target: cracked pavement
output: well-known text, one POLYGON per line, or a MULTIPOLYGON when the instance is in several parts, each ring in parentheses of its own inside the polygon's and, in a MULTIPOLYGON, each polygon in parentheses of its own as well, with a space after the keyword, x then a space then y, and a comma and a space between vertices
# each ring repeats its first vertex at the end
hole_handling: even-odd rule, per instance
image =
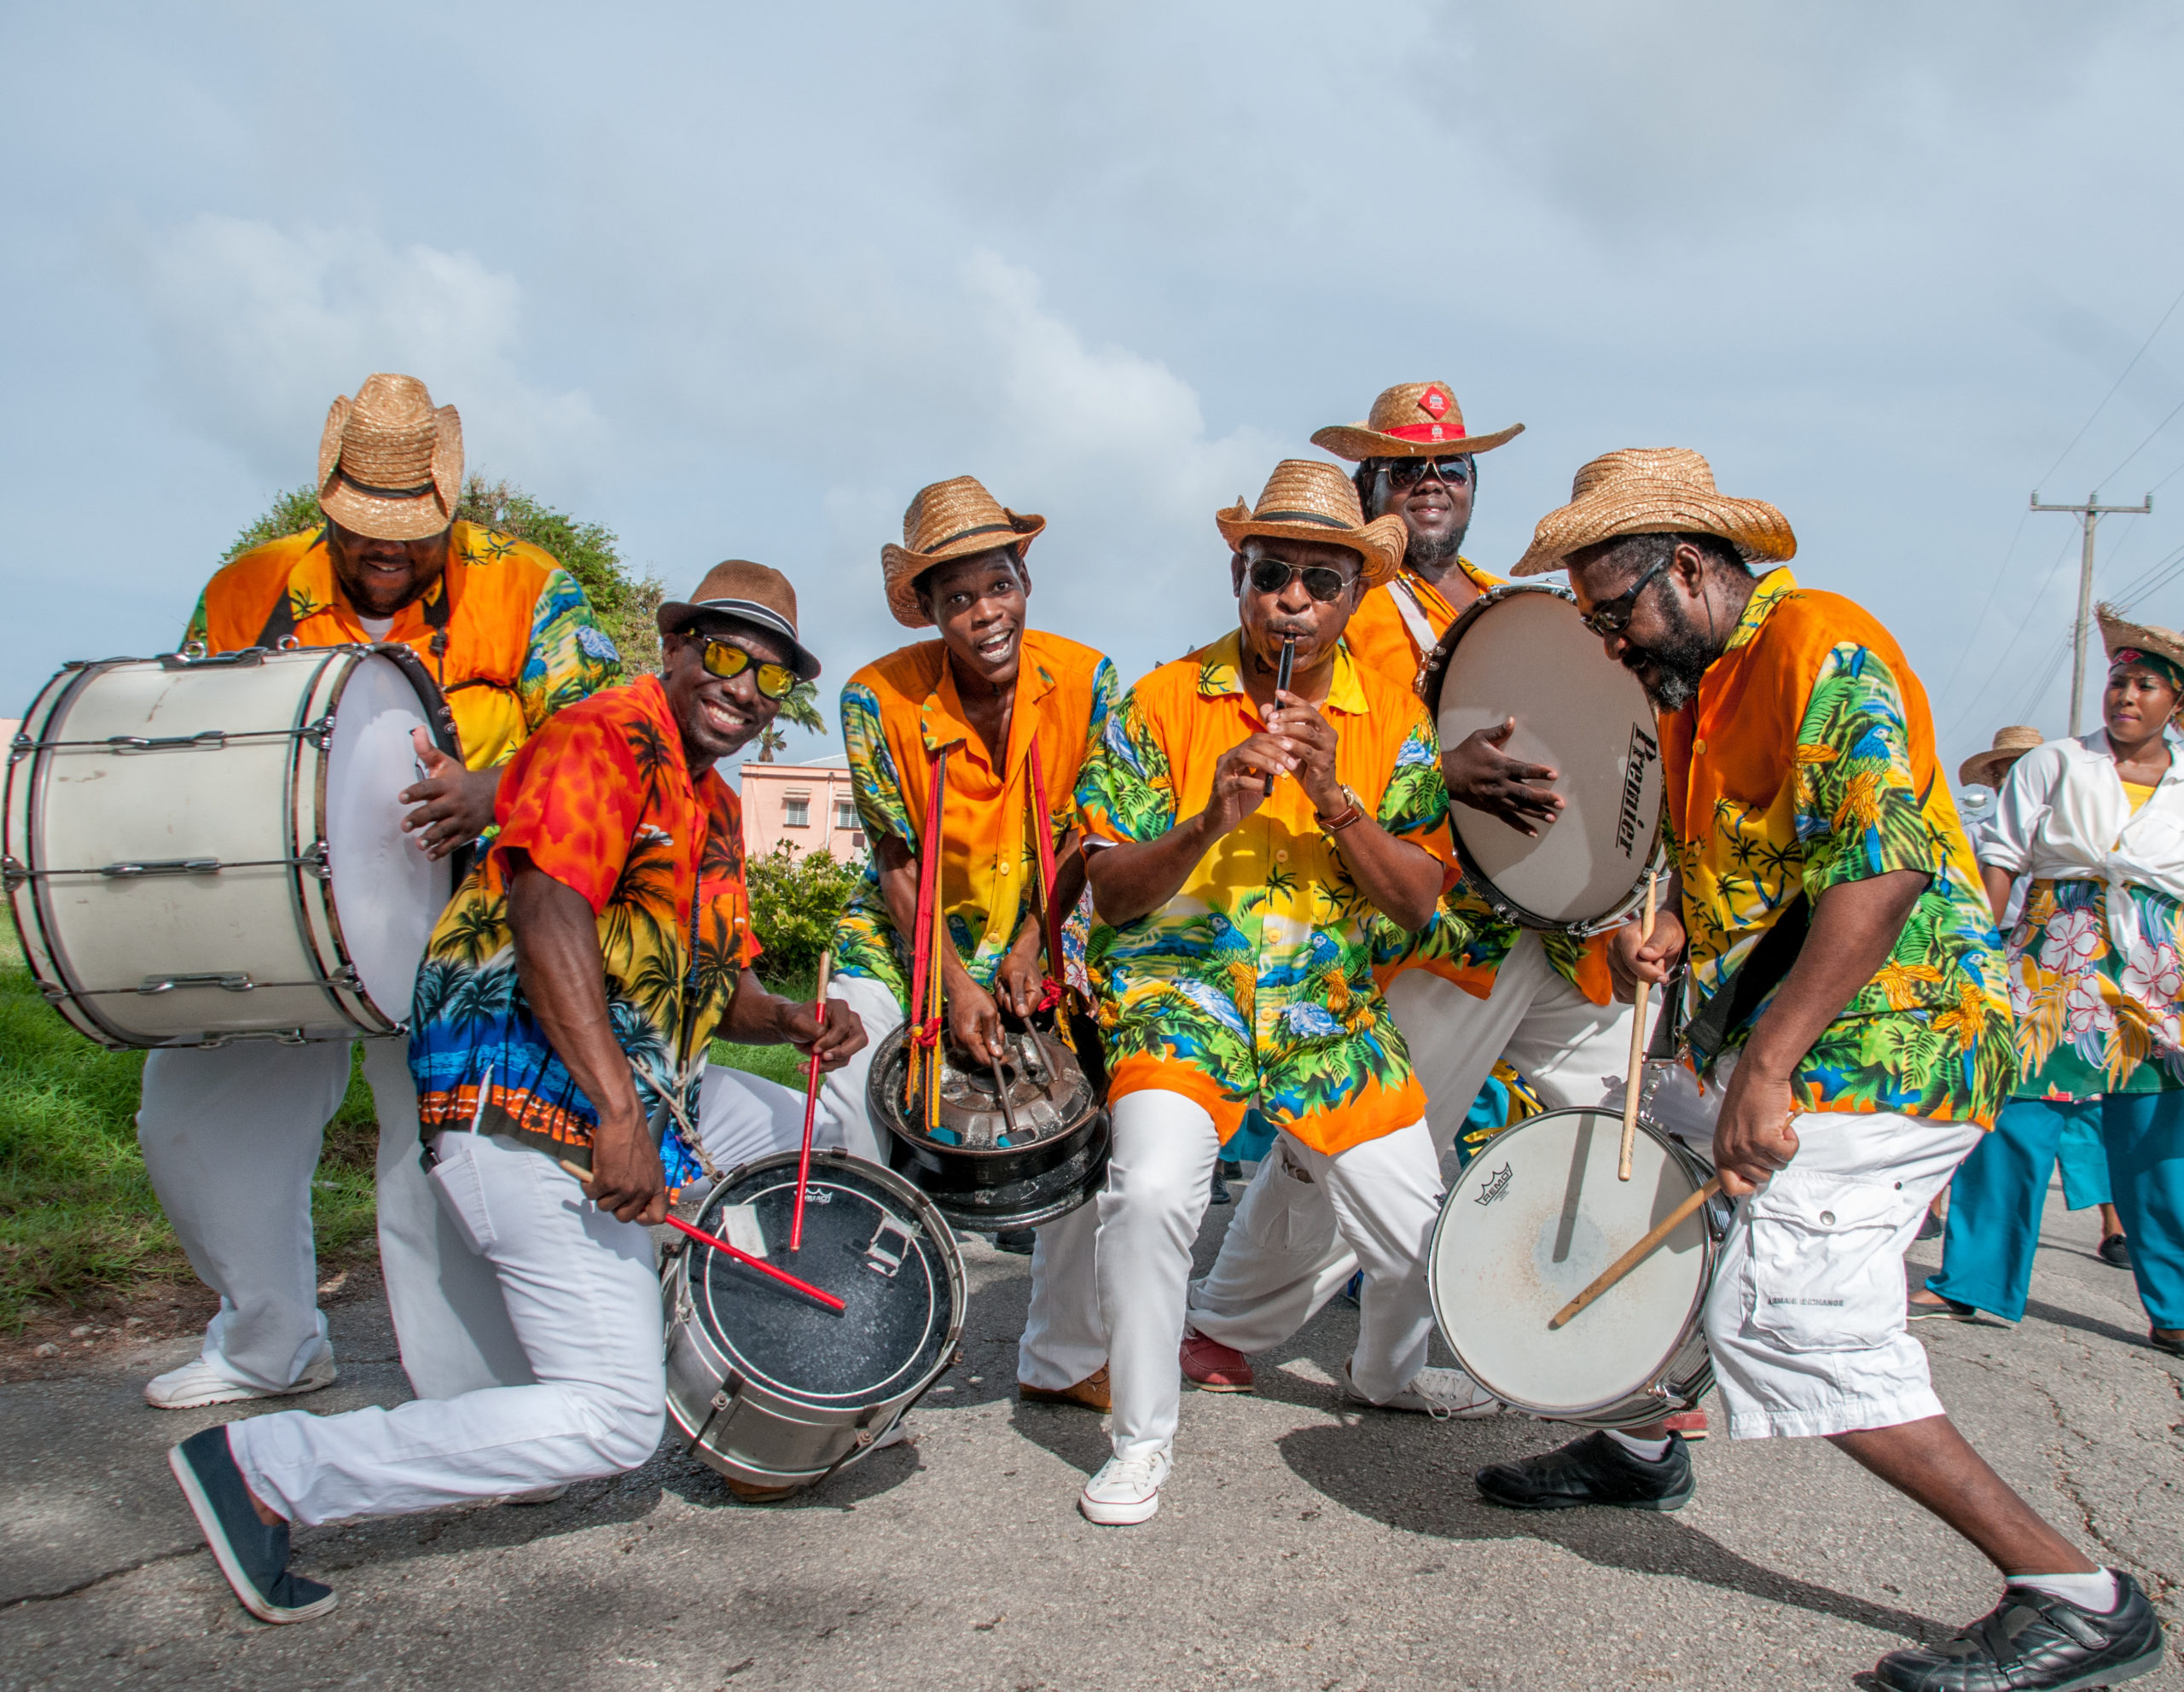
MULTIPOLYGON (((10 1483, 0 1504, 0 1683, 15 1687, 674 1689, 1046 1688, 1518 1689, 1847 1687, 1899 1642, 1947 1634, 1992 1604, 1995 1581, 1969 1548, 1821 1442, 1707 1442, 1695 1449, 1699 1496, 1680 1514, 1508 1514, 1482 1503, 1468 1481, 1477 1465, 1555 1443, 1557 1430, 1521 1416, 1450 1423, 1345 1408, 1335 1384, 1356 1315, 1338 1305, 1261 1366, 1256 1395, 1186 1395, 1175 1476, 1152 1525, 1100 1530, 1076 1515, 1074 1491, 1105 1451, 1099 1417, 1013 1401, 1014 1349, 1027 1295, 1028 1263, 971 1243, 967 1359, 921 1407, 915 1448, 886 1450, 787 1505, 744 1507, 675 1445, 625 1478, 581 1486, 552 1506, 472 1508, 299 1532, 296 1567, 335 1585, 341 1607, 318 1623, 267 1629, 240 1611, 204 1550, 162 1459, 166 1445, 241 1408, 158 1413, 141 1402, 141 1380, 192 1350, 171 1340, 67 1378, 0 1387, 0 1442, 10 1483)), ((2146 1582, 2174 1631, 2184 1569, 2184 1364, 2150 1351, 2129 1276, 2092 1257, 2097 1224, 2051 1198, 2030 1317, 2019 1328, 1920 1322, 1943 1401, 1992 1462, 2055 1521, 2146 1582)), ((329 1411, 406 1397, 381 1303, 334 1307, 341 1382, 299 1403, 329 1411)), ((1199 1245, 1203 1265, 1232 1212, 1214 1209, 1199 1245)), ((2140 1688, 2184 1687, 2175 1659, 2140 1688)))

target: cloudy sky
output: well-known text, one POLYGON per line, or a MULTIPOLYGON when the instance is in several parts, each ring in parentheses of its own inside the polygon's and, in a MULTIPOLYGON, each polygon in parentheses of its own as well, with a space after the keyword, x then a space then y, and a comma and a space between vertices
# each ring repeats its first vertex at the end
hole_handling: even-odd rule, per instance
POLYGON ((2155 493, 2156 514, 2106 526, 2097 583, 2157 622, 2184 625, 2184 308, 2154 331, 2184 285, 2182 17, 2162 5, 1613 3, 1151 4, 711 5, 86 4, 1 9, 0 476, 11 613, 0 626, 0 716, 12 715, 62 660, 169 648, 212 563, 276 490, 308 480, 327 403, 375 369, 411 371, 462 410, 472 465, 614 529, 633 563, 684 588, 720 556, 753 555, 789 573, 832 687, 902 638, 880 596, 879 549, 920 484, 967 471, 1051 526, 1034 550, 1034 619, 1108 649, 1130 677, 1221 630, 1231 615, 1213 513, 1391 381, 1447 379, 1475 429, 1530 426, 1484 462, 1472 556, 1505 567, 1585 458, 1622 445, 1697 446, 1728 491, 1775 501, 1798 529, 1801 579, 1860 597, 1899 634, 1931 689, 1950 765, 2007 721, 2064 730, 2077 526, 2025 502, 2155 493))

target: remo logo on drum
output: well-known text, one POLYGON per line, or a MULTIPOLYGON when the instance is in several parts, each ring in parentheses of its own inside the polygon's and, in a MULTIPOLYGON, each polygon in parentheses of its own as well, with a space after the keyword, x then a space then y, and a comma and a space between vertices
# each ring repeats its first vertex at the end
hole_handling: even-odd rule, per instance
POLYGON ((1506 1195, 1513 1181, 1513 1166, 1506 1163, 1502 1169, 1493 1172, 1485 1178, 1479 1192, 1475 1197, 1475 1202, 1483 1206, 1493 1204, 1506 1195))

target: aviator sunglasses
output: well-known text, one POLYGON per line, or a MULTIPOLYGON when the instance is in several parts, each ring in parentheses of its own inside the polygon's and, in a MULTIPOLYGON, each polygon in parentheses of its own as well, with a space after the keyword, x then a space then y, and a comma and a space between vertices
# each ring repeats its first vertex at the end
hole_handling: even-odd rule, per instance
POLYGON ((754 680, 758 690, 764 698, 778 701, 786 698, 796 684, 796 677, 789 666, 758 660, 743 648, 719 637, 701 637, 700 652, 702 667, 711 675, 724 680, 735 677, 755 666, 754 680))
POLYGON ((1665 569, 1671 558, 1663 558, 1647 569, 1632 586, 1618 596, 1596 607, 1592 613, 1581 618, 1585 626, 1595 635, 1605 639, 1623 633, 1629 625, 1638 596, 1665 569))
POLYGON ((1380 461, 1377 472, 1385 478, 1391 490, 1407 491, 1420 483, 1430 470, 1446 485, 1468 486, 1472 479, 1472 466, 1467 456, 1457 456, 1440 458, 1407 458, 1380 461))
POLYGON ((1310 598, 1320 602, 1332 602, 1339 598, 1350 584, 1350 579, 1334 568, 1323 567, 1298 567, 1272 556, 1261 556, 1252 564, 1248 579, 1255 590, 1263 594, 1277 594, 1284 590, 1293 579, 1301 579, 1310 598))

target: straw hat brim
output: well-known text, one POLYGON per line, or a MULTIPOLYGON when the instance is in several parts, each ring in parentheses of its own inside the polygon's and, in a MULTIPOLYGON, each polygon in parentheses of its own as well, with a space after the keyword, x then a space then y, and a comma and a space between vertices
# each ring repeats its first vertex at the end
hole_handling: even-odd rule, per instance
POLYGON ((1999 785, 1998 776, 2002 767, 2024 756, 2030 748, 1991 749, 1973 754, 1960 764, 1957 774, 1958 785, 1982 785, 1992 788, 1999 785))
POLYGON ((1444 440, 1415 441, 1380 433, 1364 423, 1323 427, 1310 437, 1312 444, 1343 459, 1355 462, 1374 457, 1444 457, 1461 454, 1478 454, 1496 449, 1524 432, 1525 426, 1521 422, 1495 433, 1444 440))
POLYGON ((1797 541, 1786 515, 1766 502, 1729 498, 1700 487, 1635 479, 1623 485, 1605 486, 1546 515, 1538 524, 1533 542, 1509 573, 1518 578, 1562 569, 1570 554, 1609 539, 1641 533, 1708 533, 1729 541, 1750 562, 1785 562, 1795 555, 1797 541))
POLYGON ((940 564, 1013 545, 1021 553, 1044 530, 1046 519, 1035 514, 1020 514, 1003 509, 1014 532, 995 529, 964 536, 927 552, 915 551, 892 542, 882 545, 883 577, 890 609, 899 624, 913 629, 933 626, 933 620, 921 608, 915 588, 918 578, 940 564))
POLYGON ((438 408, 434 414, 436 430, 426 491, 410 497, 387 497, 368 493, 341 474, 339 463, 342 433, 352 401, 337 398, 327 422, 321 445, 318 503, 322 512, 346 530, 375 540, 405 541, 431 538, 450 527, 461 495, 464 463, 462 435, 458 411, 453 404, 438 408))
POLYGON ((1367 587, 1378 586, 1395 579, 1404 553, 1409 533, 1402 519, 1392 515, 1380 517, 1357 529, 1341 526, 1331 519, 1322 524, 1304 520, 1261 520, 1254 517, 1249 506, 1242 502, 1217 513, 1215 521, 1232 551, 1240 551, 1244 542, 1252 538, 1274 538, 1344 547, 1359 553, 1363 563, 1362 577, 1367 587))
POLYGON ((2111 656, 2118 648, 2130 648, 2154 653, 2184 669, 2184 637, 2171 631, 2128 622, 2106 604, 2097 609, 2105 651, 2111 656))

